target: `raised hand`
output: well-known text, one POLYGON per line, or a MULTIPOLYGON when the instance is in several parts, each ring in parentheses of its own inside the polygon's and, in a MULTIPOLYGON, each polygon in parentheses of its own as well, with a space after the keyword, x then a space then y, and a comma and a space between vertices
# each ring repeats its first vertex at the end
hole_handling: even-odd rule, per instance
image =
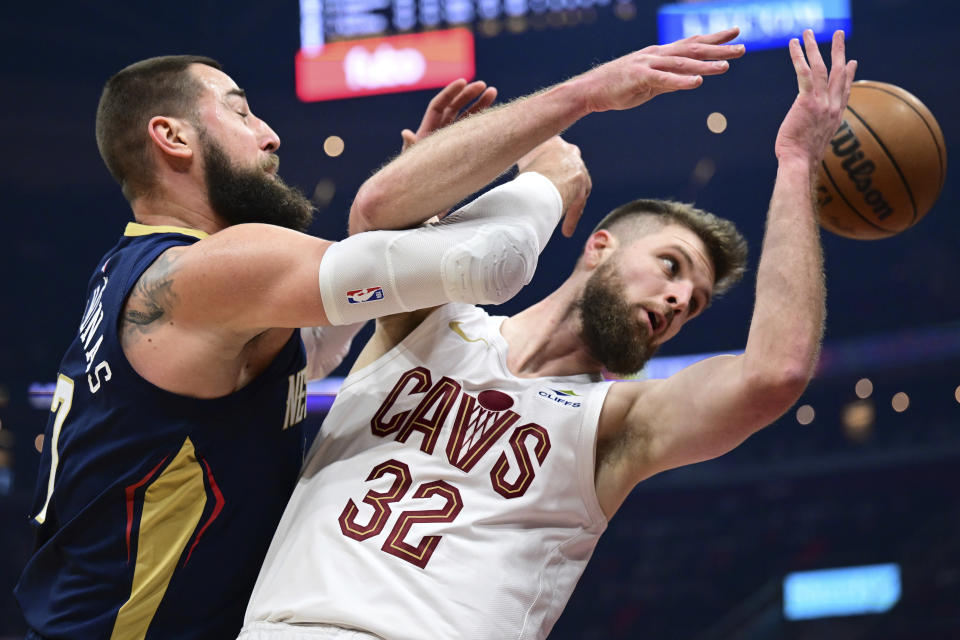
MULTIPOLYGON (((405 145, 415 144, 411 151, 401 154, 364 183, 351 206, 350 233, 377 228, 404 228, 421 223, 425 218, 456 203, 493 180, 538 145, 592 112, 635 107, 662 93, 700 86, 704 76, 722 74, 730 67, 727 61, 744 55, 744 46, 726 44, 740 33, 736 27, 711 34, 694 36, 666 45, 648 47, 598 67, 590 71, 497 108, 491 108, 457 124, 460 113, 474 114, 491 103, 495 94, 483 84, 469 86, 461 80, 447 87, 432 101, 417 132, 408 131, 403 134, 405 145), (434 177, 416 188, 410 187, 426 175, 434 177), (471 94, 476 96, 476 102, 470 107, 471 94)), ((583 203, 571 206, 563 226, 564 234, 571 234, 583 203)))
POLYGON ((495 101, 497 94, 496 88, 487 86, 484 81, 475 81, 468 84, 463 78, 450 83, 430 101, 418 129, 415 133, 409 129, 404 129, 401 133, 403 150, 437 130, 471 114, 477 113, 488 107, 495 101))
POLYGON ((557 135, 536 147, 516 162, 520 172, 533 171, 540 173, 552 181, 560 193, 563 201, 564 218, 561 230, 564 236, 571 237, 584 209, 585 203, 592 187, 592 182, 577 146, 566 142, 557 135))
POLYGON ((696 35, 665 45, 653 45, 626 55, 588 71, 575 79, 583 86, 589 111, 623 110, 638 106, 658 95, 679 90, 694 89, 702 84, 703 76, 723 74, 729 67, 727 60, 741 57, 745 51, 744 45, 724 45, 739 34, 739 29, 735 27, 705 35, 696 35))
POLYGON ((789 49, 798 80, 799 93, 781 125, 775 144, 776 155, 779 160, 797 158, 813 164, 821 161, 829 141, 840 126, 857 66, 857 61, 845 61, 844 33, 838 30, 833 34, 831 56, 832 60, 829 73, 819 51, 813 32, 807 29, 803 34, 806 59, 797 38, 791 39, 789 49))

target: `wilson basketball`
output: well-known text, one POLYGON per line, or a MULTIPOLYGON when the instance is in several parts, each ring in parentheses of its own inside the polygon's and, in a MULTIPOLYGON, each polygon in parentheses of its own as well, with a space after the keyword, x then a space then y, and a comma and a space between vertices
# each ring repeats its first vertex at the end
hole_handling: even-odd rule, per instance
POLYGON ((844 237, 866 240, 890 237, 916 224, 933 206, 944 184, 946 172, 946 147, 940 127, 931 112, 915 96, 895 85, 872 81, 858 81, 853 84, 843 123, 829 144, 819 172, 817 199, 821 226, 844 237))

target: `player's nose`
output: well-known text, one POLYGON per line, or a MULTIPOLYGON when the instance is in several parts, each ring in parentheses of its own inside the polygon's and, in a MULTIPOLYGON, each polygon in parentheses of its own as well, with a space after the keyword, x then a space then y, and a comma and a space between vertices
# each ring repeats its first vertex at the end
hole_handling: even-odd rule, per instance
POLYGON ((266 122, 259 120, 261 126, 260 143, 260 148, 265 151, 274 152, 279 148, 281 142, 279 136, 274 131, 266 122))
POLYGON ((679 280, 669 283, 666 293, 666 302, 674 314, 679 314, 687 309, 693 294, 693 284, 685 280, 679 280))

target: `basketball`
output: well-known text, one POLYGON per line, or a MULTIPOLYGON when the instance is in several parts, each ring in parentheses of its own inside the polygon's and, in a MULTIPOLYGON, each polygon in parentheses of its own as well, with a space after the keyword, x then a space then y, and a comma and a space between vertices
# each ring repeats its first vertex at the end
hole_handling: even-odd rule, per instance
POLYGON ((853 84, 842 124, 828 146, 819 171, 817 194, 820 223, 826 229, 844 237, 866 240, 890 237, 913 226, 932 208, 944 184, 946 167, 946 148, 942 132, 935 118, 923 103, 909 92, 895 85, 873 81, 858 81, 853 84))

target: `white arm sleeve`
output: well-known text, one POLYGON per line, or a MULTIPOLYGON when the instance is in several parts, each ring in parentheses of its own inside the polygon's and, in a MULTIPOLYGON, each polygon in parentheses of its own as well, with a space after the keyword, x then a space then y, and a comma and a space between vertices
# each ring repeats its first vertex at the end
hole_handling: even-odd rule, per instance
POLYGON ((319 268, 320 293, 328 320, 335 325, 348 324, 395 313, 430 307, 453 301, 481 304, 499 304, 509 299, 532 279, 539 254, 545 246, 562 214, 562 198, 551 180, 535 172, 524 172, 512 181, 493 189, 439 222, 410 230, 365 232, 331 245, 324 255, 319 268))
POLYGON ((301 335, 305 348, 307 360, 307 381, 323 379, 340 364, 348 353, 355 335, 365 326, 366 322, 359 322, 354 324, 335 326, 309 327, 301 329, 301 335))

